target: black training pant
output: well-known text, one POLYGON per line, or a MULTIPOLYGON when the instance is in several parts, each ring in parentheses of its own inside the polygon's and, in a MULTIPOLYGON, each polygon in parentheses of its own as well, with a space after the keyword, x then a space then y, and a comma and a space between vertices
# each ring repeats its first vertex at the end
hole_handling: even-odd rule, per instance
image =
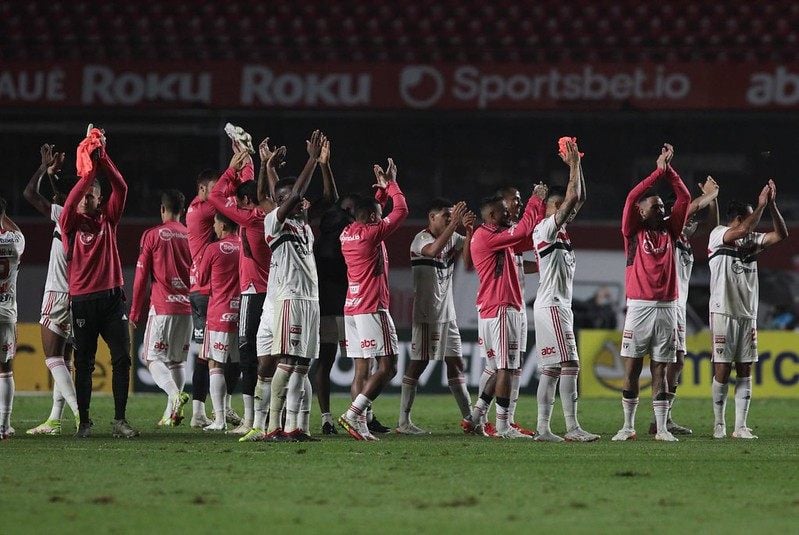
POLYGON ((112 368, 112 387, 115 410, 115 420, 124 419, 125 415, 130 381, 130 343, 127 317, 125 313, 125 297, 122 288, 115 289, 84 296, 72 296, 71 304, 74 344, 75 383, 80 422, 88 422, 92 390, 92 375, 94 371, 98 340, 100 335, 110 349, 112 368))
POLYGON ((239 322, 239 344, 240 366, 242 377, 242 393, 248 395, 253 395, 257 381, 257 369, 258 365, 256 339, 266 295, 264 292, 255 294, 242 294, 241 298, 239 322))

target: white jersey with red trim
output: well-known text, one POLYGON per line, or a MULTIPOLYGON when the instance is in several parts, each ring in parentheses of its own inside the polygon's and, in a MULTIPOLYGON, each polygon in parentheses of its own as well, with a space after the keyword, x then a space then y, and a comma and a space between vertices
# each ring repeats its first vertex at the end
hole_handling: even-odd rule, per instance
POLYGON ((17 305, 16 298, 17 278, 20 260, 25 248, 25 238, 20 231, 0 229, 0 323, 15 323, 17 319, 17 305))
POLYGON ((281 223, 277 218, 277 207, 264 218, 265 239, 272 253, 270 265, 267 293, 270 299, 276 300, 291 299, 302 299, 318 301, 318 278, 313 249, 314 238, 312 230, 306 222, 289 217, 281 223))
POLYGON ((694 256, 690 242, 685 234, 681 234, 675 242, 675 254, 676 270, 678 281, 678 301, 681 308, 686 308, 687 304, 690 280, 694 263, 694 256))
POLYGON ((56 204, 51 204, 51 209, 50 218, 55 224, 51 246, 47 276, 45 286, 45 292, 54 291, 52 292, 68 293, 69 289, 67 277, 67 262, 66 253, 63 245, 61 228, 59 220, 64 207, 56 204))
POLYGON ((533 231, 533 238, 539 270, 539 284, 535 301, 534 308, 540 308, 554 306, 570 307, 572 303, 573 284, 576 267, 575 257, 569 237, 564 225, 558 227, 555 220, 556 214, 539 221, 533 231))
POLYGON ((416 235, 410 247, 410 254, 414 285, 413 321, 417 323, 440 323, 455 320, 456 316, 452 291, 452 282, 457 252, 463 249, 465 238, 455 232, 436 257, 423 256, 422 251, 428 244, 433 243, 436 239, 426 228, 416 235))
POLYGON ((764 249, 765 234, 752 232, 732 245, 724 245, 723 238, 729 227, 720 224, 709 234, 708 253, 710 272, 710 312, 724 314, 735 317, 756 319, 759 296, 759 288, 756 255, 764 249))

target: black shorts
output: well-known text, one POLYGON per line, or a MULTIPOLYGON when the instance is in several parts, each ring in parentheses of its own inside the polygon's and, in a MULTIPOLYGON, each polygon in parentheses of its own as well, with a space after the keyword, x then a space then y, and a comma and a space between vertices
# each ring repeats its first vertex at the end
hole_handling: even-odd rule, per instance
POLYGON ((207 311, 209 300, 209 296, 198 293, 193 293, 189 296, 192 312, 193 331, 192 340, 198 343, 203 343, 207 317, 207 311))

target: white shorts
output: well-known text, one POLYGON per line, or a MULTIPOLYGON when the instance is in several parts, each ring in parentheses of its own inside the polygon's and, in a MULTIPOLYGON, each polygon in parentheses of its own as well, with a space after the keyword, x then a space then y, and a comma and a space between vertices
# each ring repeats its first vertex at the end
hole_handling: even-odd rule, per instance
POLYGON ((219 363, 235 362, 239 362, 239 355, 238 334, 236 331, 230 332, 225 332, 213 331, 206 328, 202 351, 203 358, 207 360, 212 360, 219 363))
POLYGON ((392 317, 387 310, 380 310, 374 313, 354 315, 344 315, 347 355, 351 358, 372 358, 386 356, 393 356, 398 354, 398 338, 392 317))
POLYGON ((455 321, 430 323, 420 323, 414 322, 412 328, 411 360, 442 360, 446 357, 461 357, 462 353, 460 332, 455 321))
POLYGON ((495 359, 495 369, 516 369, 520 367, 521 317, 521 312, 511 307, 500 307, 496 318, 484 318, 478 317, 478 343, 482 346, 484 355, 489 361, 495 359))
POLYGON ((678 307, 634 306, 628 306, 623 333, 621 356, 631 358, 642 358, 649 353, 655 362, 669 363, 676 362, 677 336, 677 315, 678 307))
POLYGON ((69 294, 65 292, 48 291, 44 294, 39 323, 47 328, 62 338, 68 338, 71 334, 71 322, 70 301, 69 294))
POLYGON ((677 352, 686 352, 686 329, 687 325, 686 318, 686 307, 679 307, 677 315, 677 352))
POLYGON ((14 358, 16 352, 17 342, 16 323, 0 323, 0 362, 6 363, 10 361, 14 358))
POLYGON ((527 351, 528 337, 528 315, 526 306, 523 305, 523 310, 521 313, 521 317, 520 321, 521 325, 520 337, 520 352, 522 357, 526 356, 527 351))
POLYGON ((564 362, 579 360, 573 326, 573 313, 571 308, 556 306, 534 308, 534 318, 536 338, 536 352, 541 366, 558 367, 564 362))
POLYGON ((756 319, 735 317, 711 312, 710 325, 713 351, 712 362, 731 363, 750 363, 757 362, 759 358, 757 344, 757 334, 756 319))
POLYGON ((263 305, 261 317, 256 337, 256 352, 258 357, 270 356, 272 353, 272 344, 274 336, 273 330, 274 324, 274 304, 272 299, 267 295, 263 305))
POLYGON ((320 344, 338 344, 341 352, 342 356, 346 356, 346 345, 345 324, 343 316, 335 316, 329 315, 320 317, 320 344))
POLYGON ((271 350, 273 355, 283 355, 311 359, 317 359, 319 354, 319 332, 320 318, 318 301, 302 299, 286 299, 274 303, 271 350))
POLYGON ((193 329, 191 315, 156 315, 152 307, 148 316, 143 343, 145 361, 182 362, 186 361, 193 329))

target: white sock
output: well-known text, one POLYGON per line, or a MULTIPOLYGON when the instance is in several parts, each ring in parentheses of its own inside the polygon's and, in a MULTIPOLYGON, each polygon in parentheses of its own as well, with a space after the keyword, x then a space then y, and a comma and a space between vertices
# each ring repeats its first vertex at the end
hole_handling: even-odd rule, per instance
POLYGON ((410 423, 410 414, 415 398, 418 380, 412 378, 405 375, 402 380, 401 391, 401 399, 398 423, 399 427, 410 423))
POLYGON ((729 383, 725 383, 723 384, 716 381, 714 376, 712 383, 712 394, 714 414, 714 425, 725 424, 725 417, 727 397, 728 395, 729 383))
POLYGON ((655 416, 657 433, 667 430, 666 425, 666 421, 668 412, 669 400, 653 400, 653 411, 655 416))
POLYGON ((490 378, 494 376, 495 370, 486 366, 483 370, 480 377, 478 385, 478 397, 482 395, 485 389, 486 385, 490 378))
POLYGON ((232 410, 232 395, 226 393, 224 399, 225 412, 227 413, 228 411, 232 410))
POLYGON ((281 424, 281 414, 286 401, 287 391, 287 387, 292 371, 292 366, 281 364, 278 365, 272 380, 270 395, 270 407, 269 412, 271 416, 269 420, 268 432, 270 433, 280 428, 281 424))
POLYGON ((639 401, 638 397, 630 399, 622 397, 622 402, 624 417, 624 429, 635 430, 635 416, 639 401))
POLYGON ((374 414, 371 407, 371 402, 370 400, 370 405, 367 407, 366 412, 366 420, 367 424, 372 422, 374 419, 374 414))
POLYGON ((461 412, 462 418, 466 418, 469 417, 471 410, 471 402, 465 378, 463 374, 457 374, 459 375, 448 380, 450 390, 452 393, 461 412))
POLYGON ((556 367, 547 366, 542 368, 537 391, 537 404, 538 408, 537 425, 538 433, 551 432, 550 424, 557 385, 561 372, 560 368, 556 367))
POLYGON ((520 384, 521 369, 514 369, 511 373, 511 385, 509 402, 508 413, 508 420, 509 424, 515 423, 515 412, 519 396, 520 384))
POLYGON ((167 365, 163 361, 155 360, 148 362, 148 368, 156 385, 168 395, 170 400, 176 399, 180 392, 167 365))
POLYGON ((264 430, 266 426, 271 389, 271 378, 264 378, 258 377, 254 393, 254 415, 253 428, 264 430))
POLYGON ((579 423, 576 416, 577 412, 578 391, 577 386, 579 371, 579 367, 563 367, 561 370, 559 390, 566 427, 567 432, 575 429, 579 427, 579 423))
POLYGON ((55 420, 60 421, 63 415, 63 411, 65 404, 65 399, 58 388, 58 384, 53 384, 52 398, 53 402, 48 420, 55 420))
POLYGON ((735 400, 735 429, 738 429, 747 427, 747 419, 751 398, 752 386, 751 381, 751 377, 736 377, 735 400))
POLYGON ((243 422, 245 426, 252 426, 254 419, 254 396, 245 394, 242 394, 243 403, 244 409, 243 422))
POLYGON ((185 384, 185 362, 170 362, 168 366, 170 370, 173 380, 177 387, 180 393, 184 390, 185 384))
POLYGON ((205 402, 197 400, 192 400, 192 409, 193 417, 200 416, 200 415, 207 418, 205 404, 205 402))
POLYGON ((503 433, 509 430, 510 426, 509 417, 509 409, 501 406, 497 403, 496 408, 496 429, 497 433, 503 433))
POLYGON ((71 370, 62 357, 58 356, 48 358, 44 361, 52 374, 55 386, 66 401, 75 416, 78 412, 76 395, 74 383, 70 371, 71 370))
POLYGON ((371 403, 371 400, 364 395, 360 393, 352 403, 346 413, 346 418, 353 420, 357 420, 359 416, 366 414, 371 403))
POLYGON ((226 384, 224 376, 224 372, 222 368, 213 368, 209 370, 209 391, 212 401, 215 423, 225 423, 226 384))
POLYGON ((290 377, 287 385, 286 404, 286 424, 284 430, 286 433, 296 430, 298 426, 298 416, 303 395, 304 375, 307 374, 307 367, 296 366, 290 377), (300 368, 306 368, 301 372, 300 368))
POLYGON ((331 413, 327 412, 328 413, 322 413, 321 416, 321 420, 323 426, 326 423, 330 423, 328 424, 334 425, 334 422, 331 413))
POLYGON ((471 412, 470 418, 473 424, 477 425, 481 423, 484 419, 488 410, 489 406, 489 402, 486 402, 481 396, 476 402, 471 412))
POLYGON ((310 415, 313 396, 313 391, 311 383, 307 373, 304 376, 303 395, 300 407, 300 412, 298 418, 298 427, 304 434, 310 434, 310 415))
POLYGON ((15 390, 15 384, 13 376, 13 372, 7 372, 3 373, 0 373, 0 425, 7 429, 11 426, 11 415, 13 407, 13 402, 15 390))

